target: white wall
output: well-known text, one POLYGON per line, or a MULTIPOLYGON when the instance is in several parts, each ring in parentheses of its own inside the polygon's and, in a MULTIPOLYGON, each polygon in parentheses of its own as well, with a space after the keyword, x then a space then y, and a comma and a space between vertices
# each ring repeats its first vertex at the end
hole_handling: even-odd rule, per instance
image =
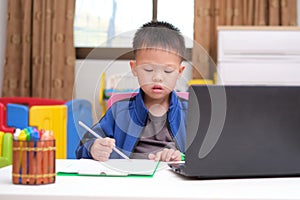
POLYGON ((6 34, 6 28, 7 10, 7 0, 1 0, 0 3, 0 98, 2 94, 2 84, 3 76, 4 62, 5 52, 6 34))
POLYGON ((124 73, 128 72, 129 67, 128 63, 124 61, 120 61, 113 63, 108 60, 77 60, 75 67, 75 78, 74 91, 73 98, 80 98, 88 100, 92 103, 93 110, 93 117, 94 121, 99 121, 97 120, 101 115, 101 108, 99 102, 99 91, 101 72, 105 72, 107 77, 114 73, 124 73), (110 65, 113 65, 114 70, 111 70, 110 65))

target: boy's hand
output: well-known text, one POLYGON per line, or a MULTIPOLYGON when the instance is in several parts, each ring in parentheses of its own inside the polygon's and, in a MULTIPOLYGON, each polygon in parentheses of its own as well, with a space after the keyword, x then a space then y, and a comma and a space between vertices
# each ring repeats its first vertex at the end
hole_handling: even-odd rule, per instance
POLYGON ((94 159, 100 161, 106 161, 108 160, 110 155, 112 151, 114 146, 115 146, 115 140, 111 138, 107 137, 106 138, 96 139, 93 144, 91 148, 91 152, 90 152, 93 158, 94 159))
POLYGON ((158 152, 155 154, 150 153, 148 157, 150 160, 161 161, 167 162, 172 161, 181 161, 181 154, 179 150, 168 149, 166 148, 162 150, 163 151, 158 152))

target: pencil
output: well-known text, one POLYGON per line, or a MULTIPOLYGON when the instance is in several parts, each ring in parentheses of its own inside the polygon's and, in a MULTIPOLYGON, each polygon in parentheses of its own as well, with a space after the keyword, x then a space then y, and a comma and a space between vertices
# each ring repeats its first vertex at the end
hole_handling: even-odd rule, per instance
POLYGON ((50 150, 49 151, 49 162, 48 160, 49 168, 49 183, 54 183, 55 181, 55 176, 52 175, 55 174, 55 153, 56 153, 54 149, 53 149, 55 146, 55 142, 54 135, 53 131, 50 131, 49 138, 49 142, 48 140, 50 150))
POLYGON ((20 174, 21 168, 21 161, 20 163, 21 155, 21 142, 17 141, 18 140, 13 140, 13 164, 12 168, 13 172, 13 183, 16 184, 21 184, 21 177, 20 179, 21 172, 20 174))
POLYGON ((21 151, 22 155, 22 175, 21 173, 22 180, 22 184, 27 184, 28 180, 29 181, 28 177, 27 168, 27 152, 29 152, 25 149, 28 149, 28 145, 27 147, 28 143, 25 141, 24 140, 21 144, 21 148, 24 150, 21 151))
POLYGON ((44 180, 42 175, 48 173, 43 171, 45 171, 44 168, 45 168, 44 165, 48 166, 47 165, 47 163, 45 163, 45 162, 47 158, 47 152, 42 150, 43 148, 44 150, 44 141, 37 141, 37 148, 39 149, 36 154, 36 158, 37 172, 36 170, 37 175, 36 184, 39 185, 43 183, 45 184, 44 180))
POLYGON ((35 141, 28 141, 30 149, 29 147, 29 167, 28 165, 29 169, 29 184, 31 185, 35 184, 36 168, 36 158, 35 160, 36 148, 35 141))
POLYGON ((46 130, 41 137, 42 143, 41 141, 41 145, 43 149, 41 156, 42 156, 41 160, 42 160, 41 174, 44 175, 42 179, 40 180, 44 183, 42 184, 48 184, 49 182, 49 176, 48 178, 49 170, 49 159, 50 155, 49 146, 50 146, 49 141, 50 140, 49 135, 49 130, 46 130))
MULTIPOLYGON (((92 134, 97 138, 103 138, 87 126, 81 121, 79 121, 79 125, 80 125, 92 134)), ((122 157, 125 159, 129 159, 130 158, 125 155, 125 154, 115 147, 113 147, 113 150, 117 153, 122 157)))

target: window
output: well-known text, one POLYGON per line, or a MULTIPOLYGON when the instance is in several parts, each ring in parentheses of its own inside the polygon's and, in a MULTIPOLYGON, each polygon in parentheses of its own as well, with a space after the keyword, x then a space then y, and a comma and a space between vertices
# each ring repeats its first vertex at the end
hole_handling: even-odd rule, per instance
POLYGON ((138 28, 144 23, 153 20, 156 16, 158 21, 167 21, 178 27, 186 38, 188 48, 192 48, 193 32, 194 8, 194 0, 121 0, 76 0, 74 28, 74 41, 77 53, 77 57, 85 57, 80 53, 89 53, 89 50, 97 48, 107 52, 105 52, 100 55, 107 55, 112 51, 117 51, 123 48, 127 49, 131 48, 133 35, 138 28))
POLYGON ((76 0, 76 6, 74 27, 75 39, 75 47, 130 47, 130 33, 146 21, 150 21, 152 18, 152 9, 152 0, 80 0, 76 0))
POLYGON ((186 45, 189 48, 191 48, 193 44, 193 37, 194 15, 194 0, 158 0, 157 11, 157 19, 160 21, 165 21, 169 22, 173 24, 180 29, 180 30, 185 37, 186 45))

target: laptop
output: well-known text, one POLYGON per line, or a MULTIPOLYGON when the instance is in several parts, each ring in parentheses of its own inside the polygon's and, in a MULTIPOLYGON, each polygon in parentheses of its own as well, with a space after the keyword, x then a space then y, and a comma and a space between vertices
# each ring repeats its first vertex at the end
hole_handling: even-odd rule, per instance
POLYGON ((187 130, 185 164, 171 164, 169 165, 173 171, 188 177, 192 177, 203 179, 244 178, 275 177, 287 177, 300 175, 300 86, 232 86, 210 85, 192 85, 189 89, 189 103, 187 121, 187 130))

